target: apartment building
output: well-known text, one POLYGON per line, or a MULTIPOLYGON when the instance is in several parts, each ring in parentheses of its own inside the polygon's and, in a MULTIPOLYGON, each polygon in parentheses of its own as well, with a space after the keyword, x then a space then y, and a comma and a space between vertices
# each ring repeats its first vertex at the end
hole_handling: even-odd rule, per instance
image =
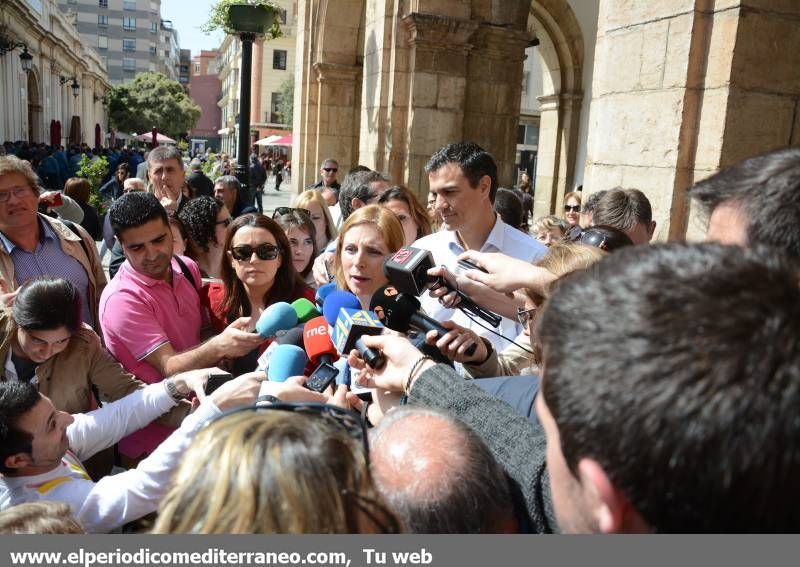
POLYGON ((58 0, 59 8, 66 14, 74 14, 77 29, 87 46, 95 47, 105 64, 111 84, 118 84, 132 80, 137 73, 150 71, 159 72, 174 80, 179 80, 180 47, 178 34, 170 22, 161 18, 161 0, 58 0))

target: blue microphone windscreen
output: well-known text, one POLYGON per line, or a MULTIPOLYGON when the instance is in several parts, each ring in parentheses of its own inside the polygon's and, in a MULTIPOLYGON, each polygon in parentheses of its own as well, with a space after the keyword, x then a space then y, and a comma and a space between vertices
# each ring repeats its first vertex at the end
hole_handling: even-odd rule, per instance
POLYGON ((341 308, 360 310, 361 305, 357 297, 352 293, 344 291, 334 291, 328 295, 323 306, 323 315, 330 326, 334 326, 338 317, 341 308))
POLYGON ((315 301, 317 305, 321 307, 328 295, 337 290, 335 281, 330 283, 320 286, 317 291, 315 297, 315 301))
POLYGON ((279 302, 269 306, 261 315, 256 325, 256 330, 262 337, 267 338, 274 337, 277 331, 289 329, 297 325, 298 321, 296 313, 292 306, 285 302, 279 302))
POLYGON ((286 344, 281 344, 275 348, 271 356, 267 373, 268 379, 275 382, 282 382, 290 377, 303 375, 308 359, 304 350, 296 345, 286 344))

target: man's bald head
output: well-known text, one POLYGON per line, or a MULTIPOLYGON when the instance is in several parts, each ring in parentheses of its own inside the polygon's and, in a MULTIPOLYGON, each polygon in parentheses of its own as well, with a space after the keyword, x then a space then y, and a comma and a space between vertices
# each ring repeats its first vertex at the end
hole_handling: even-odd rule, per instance
POLYGON ((415 533, 499 533, 515 526, 511 499, 507 476, 481 439, 468 427, 453 417, 431 409, 404 407, 393 412, 382 421, 371 436, 371 466, 376 485, 390 506, 401 518, 409 530, 415 533))

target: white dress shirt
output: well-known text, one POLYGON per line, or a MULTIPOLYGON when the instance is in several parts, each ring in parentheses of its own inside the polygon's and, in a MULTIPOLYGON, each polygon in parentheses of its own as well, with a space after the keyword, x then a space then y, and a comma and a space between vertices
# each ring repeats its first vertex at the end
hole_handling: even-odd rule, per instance
MULTIPOLYGON (((530 236, 506 224, 497 214, 495 224, 479 252, 498 252, 531 263, 538 261, 547 251, 547 247, 530 236)), ((447 309, 426 292, 420 299, 424 311, 433 318, 440 321, 449 320, 472 330, 489 341, 497 352, 503 352, 511 343, 475 323, 460 310, 447 309)), ((442 230, 418 240, 411 246, 431 251, 436 265, 443 265, 453 272, 457 263, 457 256, 466 251, 459 239, 456 231, 442 230)), ((516 321, 503 317, 499 328, 494 328, 485 321, 478 319, 483 325, 491 328, 498 333, 513 340, 521 334, 524 328, 516 321)))

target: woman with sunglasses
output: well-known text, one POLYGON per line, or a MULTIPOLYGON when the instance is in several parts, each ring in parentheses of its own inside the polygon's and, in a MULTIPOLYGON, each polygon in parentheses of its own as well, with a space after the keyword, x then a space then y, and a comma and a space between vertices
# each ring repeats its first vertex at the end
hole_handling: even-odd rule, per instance
POLYGON ((230 225, 232 219, 231 214, 221 200, 208 196, 201 196, 187 202, 177 215, 189 237, 186 242, 186 255, 191 258, 197 263, 203 277, 217 279, 221 277, 222 266, 225 250, 223 246, 226 228, 230 225))
POLYGON ((431 234, 431 224, 427 212, 418 199, 407 187, 399 185, 390 188, 380 195, 378 203, 395 213, 400 221, 404 231, 406 246, 411 246, 413 242, 422 237, 431 234))
MULTIPOLYGON (((328 205, 321 193, 315 189, 309 189, 299 194, 294 201, 294 207, 307 210, 316 230, 316 245, 319 252, 323 251, 330 241, 335 239, 337 235, 337 230, 329 209, 328 205)), ((276 208, 277 214, 281 208, 276 208)))
MULTIPOLYGON (((212 327, 218 332, 222 332, 228 324, 240 317, 251 317, 252 331, 262 312, 274 302, 291 302, 302 297, 314 301, 314 292, 303 283, 291 260, 289 242, 282 228, 273 220, 263 215, 245 214, 233 220, 227 230, 224 241, 225 258, 222 263, 221 282, 213 282, 205 288, 207 305, 210 309, 212 327)), ((257 365, 257 357, 270 343, 266 342, 259 348, 233 361, 232 368, 234 375, 252 371, 257 365)))
POLYGON ((283 229, 289 241, 291 252, 291 260, 295 269, 310 288, 315 289, 316 287, 312 271, 313 261, 319 253, 316 244, 316 229, 306 210, 297 208, 277 207, 273 218, 283 229))
POLYGON ((216 419, 199 432, 185 454, 168 493, 162 502, 153 533, 281 533, 304 534, 327 533, 397 533, 401 530, 396 516, 387 508, 375 487, 370 473, 365 429, 358 415, 334 406, 310 403, 286 403, 274 398, 274 403, 231 412, 216 419))
POLYGON ((569 224, 568 234, 570 238, 576 233, 580 233, 580 216, 582 195, 578 192, 568 192, 564 198, 564 220, 569 224))

